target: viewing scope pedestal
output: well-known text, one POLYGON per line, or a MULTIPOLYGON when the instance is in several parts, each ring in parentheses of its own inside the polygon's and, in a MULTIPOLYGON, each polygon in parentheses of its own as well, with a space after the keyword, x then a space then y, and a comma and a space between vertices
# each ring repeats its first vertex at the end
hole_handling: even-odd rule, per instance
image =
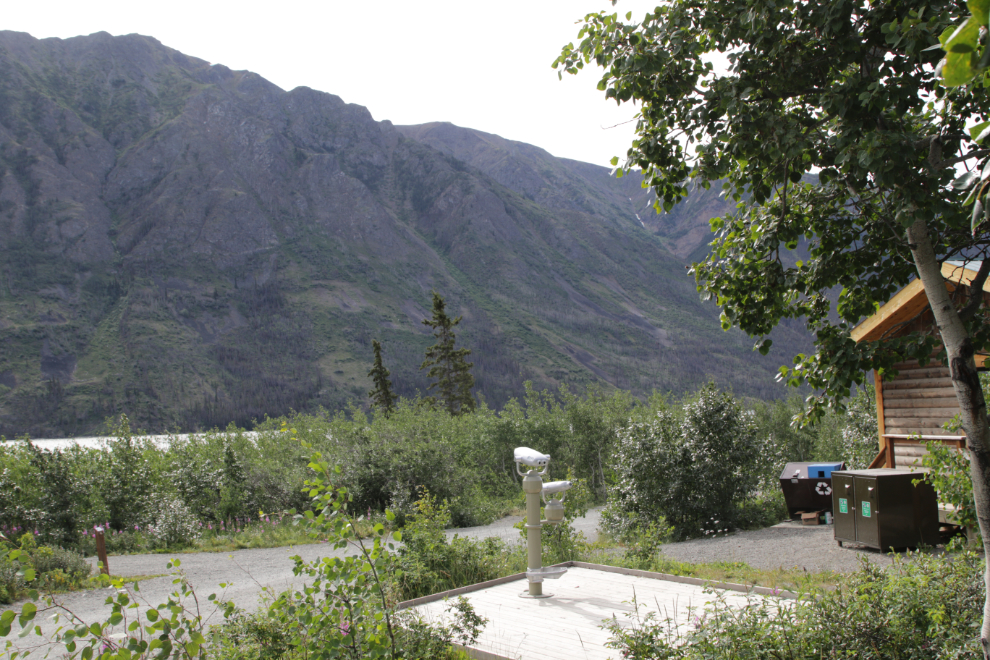
POLYGON ((543 598, 553 596, 542 592, 542 583, 544 579, 557 579, 566 572, 567 568, 557 567, 542 568, 542 528, 544 524, 558 524, 563 520, 564 512, 562 501, 565 493, 572 485, 570 481, 556 481, 544 483, 542 478, 547 473, 550 456, 527 447, 519 447, 514 450, 514 458, 518 474, 523 477, 522 483, 523 489, 526 494, 527 566, 528 591, 523 593, 520 597, 543 598), (544 511, 547 519, 541 520, 541 496, 546 504, 544 511), (527 470, 523 473, 522 466, 526 466, 527 470))

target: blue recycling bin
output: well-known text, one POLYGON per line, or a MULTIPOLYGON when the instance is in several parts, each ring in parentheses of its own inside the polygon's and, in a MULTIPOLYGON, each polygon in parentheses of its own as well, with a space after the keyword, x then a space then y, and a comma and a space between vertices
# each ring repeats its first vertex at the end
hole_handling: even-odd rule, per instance
POLYGON ((811 479, 831 479, 831 473, 834 471, 844 470, 844 463, 840 462, 835 462, 833 463, 815 463, 807 465, 807 477, 811 479))

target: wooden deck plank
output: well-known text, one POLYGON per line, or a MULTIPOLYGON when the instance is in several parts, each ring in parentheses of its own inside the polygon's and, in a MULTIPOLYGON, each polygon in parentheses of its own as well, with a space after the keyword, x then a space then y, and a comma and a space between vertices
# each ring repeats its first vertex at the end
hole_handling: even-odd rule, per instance
MULTIPOLYGON (((633 611, 632 598, 652 610, 661 609, 681 626, 690 626, 693 610, 701 611, 715 596, 704 593, 704 587, 663 580, 604 572, 572 566, 561 579, 544 581, 544 591, 555 595, 550 599, 531 599, 519 597, 528 585, 524 579, 465 594, 480 615, 488 618, 489 622, 475 646, 480 650, 512 658, 571 659, 605 660, 618 654, 604 647, 611 634, 601 628, 602 622, 615 616, 620 622, 627 621, 625 614, 633 611)), ((436 601, 414 608, 428 619, 437 620, 445 616, 446 602, 436 601)), ((746 602, 746 594, 726 590, 726 601, 738 607, 746 602)))

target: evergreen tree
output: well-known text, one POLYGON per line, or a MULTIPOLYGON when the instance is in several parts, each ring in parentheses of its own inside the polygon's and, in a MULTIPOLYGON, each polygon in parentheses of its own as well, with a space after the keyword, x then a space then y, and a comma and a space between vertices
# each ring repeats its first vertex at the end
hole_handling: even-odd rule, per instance
POLYGON ((383 365, 381 353, 381 343, 377 340, 373 340, 374 360, 374 366, 368 374, 373 380, 374 388, 368 393, 372 407, 378 410, 387 418, 394 409, 397 398, 392 388, 392 384, 389 379, 390 371, 383 365))
POLYGON ((474 363, 466 362, 466 357, 472 352, 468 349, 456 349, 453 329, 461 320, 460 316, 453 320, 445 313, 445 303, 442 297, 434 290, 433 295, 433 311, 432 318, 423 320, 423 324, 431 327, 437 343, 426 351, 426 358, 420 368, 429 368, 428 377, 436 379, 427 390, 435 388, 439 397, 431 397, 426 400, 432 405, 441 405, 452 415, 475 410, 475 403, 470 391, 474 384, 474 376, 469 372, 474 363))

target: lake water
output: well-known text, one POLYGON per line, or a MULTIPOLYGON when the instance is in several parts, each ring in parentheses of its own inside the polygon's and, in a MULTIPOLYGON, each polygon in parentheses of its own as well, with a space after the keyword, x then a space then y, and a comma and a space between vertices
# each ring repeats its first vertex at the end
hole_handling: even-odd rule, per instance
MULTIPOLYGON (((31 438, 31 442, 40 448, 45 450, 62 449, 77 445, 88 448, 102 448, 107 440, 112 440, 113 436, 95 436, 91 437, 65 438, 54 439, 50 438, 39 439, 31 438)), ((149 440, 160 447, 167 447, 171 439, 184 440, 202 436, 206 434, 177 434, 173 435, 160 435, 134 436, 135 439, 144 439, 149 440)), ((21 441, 15 440, 5 440, 0 445, 12 445, 21 441)), ((251 438, 255 436, 255 432, 245 432, 245 436, 251 438)))

